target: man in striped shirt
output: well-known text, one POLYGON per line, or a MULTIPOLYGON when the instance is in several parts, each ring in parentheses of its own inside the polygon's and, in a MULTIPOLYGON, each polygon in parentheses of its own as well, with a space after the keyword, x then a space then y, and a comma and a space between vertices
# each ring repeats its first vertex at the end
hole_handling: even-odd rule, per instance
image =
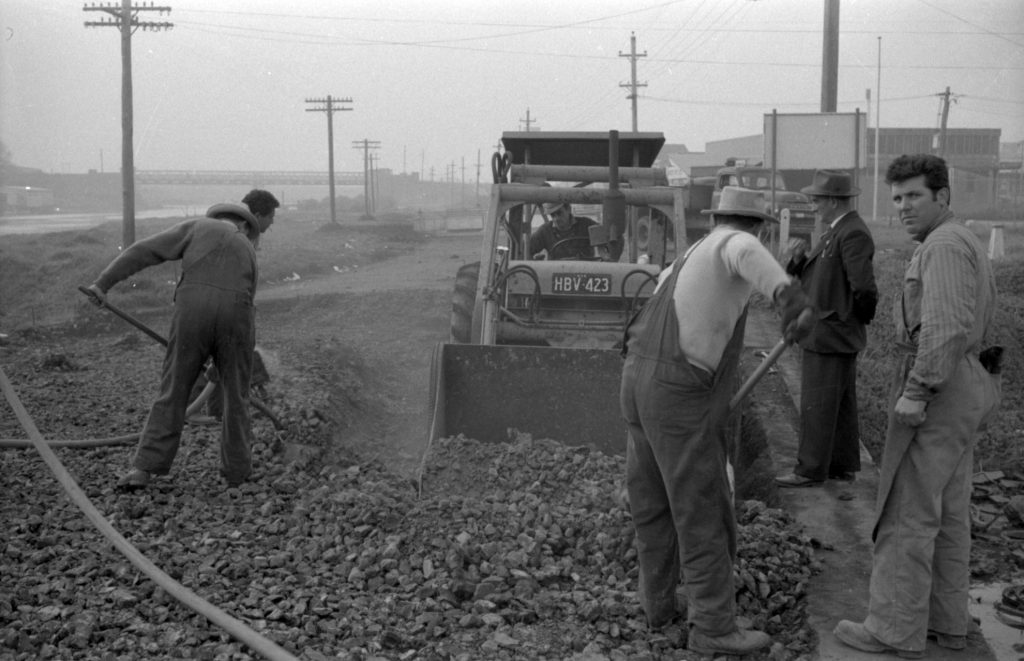
POLYGON ((997 295, 990 262, 978 238, 951 213, 948 171, 944 160, 932 154, 901 156, 891 163, 885 176, 902 223, 917 245, 893 305, 897 347, 905 354, 893 384, 891 409, 883 456, 873 536, 874 548, 867 617, 862 623, 840 620, 834 633, 844 643, 861 651, 898 654, 901 658, 922 658, 928 637, 944 648, 964 649, 967 645, 970 544, 970 495, 974 445, 977 433, 997 406, 1001 395, 1000 377, 984 367, 979 357, 991 335, 997 295))

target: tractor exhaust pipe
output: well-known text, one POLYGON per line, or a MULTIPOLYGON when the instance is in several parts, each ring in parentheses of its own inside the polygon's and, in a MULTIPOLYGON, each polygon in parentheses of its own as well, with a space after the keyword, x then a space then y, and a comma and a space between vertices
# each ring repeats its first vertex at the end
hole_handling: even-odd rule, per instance
POLYGON ((618 262, 623 249, 623 238, 625 233, 626 215, 626 203, 625 196, 619 186, 619 132, 612 129, 609 133, 609 186, 604 197, 602 207, 602 225, 607 228, 609 245, 609 250, 611 261, 618 262))

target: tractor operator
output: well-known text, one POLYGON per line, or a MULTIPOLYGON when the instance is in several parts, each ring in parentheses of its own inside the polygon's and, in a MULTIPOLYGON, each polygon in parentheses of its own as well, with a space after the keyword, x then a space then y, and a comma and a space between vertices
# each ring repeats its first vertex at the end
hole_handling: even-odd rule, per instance
POLYGON ((593 256, 589 232, 589 228, 598 225, 592 218, 573 215, 570 204, 563 202, 543 203, 543 214, 551 218, 531 234, 529 241, 529 254, 535 259, 539 259, 541 253, 546 253, 548 259, 578 259, 593 256))
POLYGON ((800 340, 815 323, 809 298, 755 236, 768 217, 758 191, 725 187, 718 208, 702 212, 713 215, 715 228, 663 271, 654 294, 627 326, 623 350, 625 358, 621 380, 620 403, 629 432, 626 460, 626 483, 637 542, 640 600, 650 628, 658 630, 687 613, 689 621, 688 649, 703 654, 745 655, 772 644, 769 635, 759 631, 740 629, 737 623, 733 563, 735 558, 737 530, 727 471, 727 426, 743 343, 749 296, 756 289, 781 307, 783 336, 789 341, 800 340), (683 578, 689 607, 684 610, 676 601, 676 587, 683 578))
POLYGON ((102 306, 109 288, 145 268, 169 261, 181 260, 181 276, 174 293, 174 309, 161 378, 160 393, 152 405, 134 454, 133 468, 116 482, 118 491, 133 491, 147 487, 153 475, 168 474, 179 446, 190 393, 208 358, 212 357, 223 391, 224 410, 221 439, 221 472, 231 488, 251 477, 251 426, 248 404, 255 340, 255 319, 253 303, 258 277, 256 249, 261 234, 271 227, 279 203, 271 193, 255 188, 243 200, 247 206, 229 203, 215 204, 207 210, 206 217, 188 219, 128 247, 105 268, 89 288, 94 304, 102 306))

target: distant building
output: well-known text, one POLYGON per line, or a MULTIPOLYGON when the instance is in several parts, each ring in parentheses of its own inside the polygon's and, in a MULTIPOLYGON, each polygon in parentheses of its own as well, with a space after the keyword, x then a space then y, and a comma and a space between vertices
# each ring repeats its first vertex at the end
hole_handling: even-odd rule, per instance
POLYGON ((7 215, 13 215, 53 213, 57 210, 52 189, 29 186, 1 186, 0 191, 2 195, 2 206, 0 206, 0 213, 7 215))
MULTIPOLYGON (((889 163, 901 154, 938 153, 946 160, 950 170, 951 207, 962 218, 996 215, 999 174, 1001 170, 1000 151, 1001 129, 947 129, 945 145, 938 145, 938 131, 932 128, 881 128, 879 134, 879 180, 877 190, 879 215, 885 217, 894 214, 888 187, 884 182, 885 171, 889 163)), ((873 199, 874 155, 875 129, 869 128, 867 132, 867 162, 860 178, 860 186, 863 192, 859 199, 858 207, 861 213, 871 215, 873 199)))
MULTIPOLYGON (((858 199, 858 211, 869 218, 876 207, 881 218, 893 216, 893 210, 888 186, 884 182, 884 174, 889 163, 901 154, 937 153, 940 149, 950 168, 952 208, 963 218, 1005 215, 1010 207, 1020 210, 1024 202, 1024 142, 1000 145, 1001 129, 946 129, 945 145, 938 145, 938 130, 931 128, 881 128, 879 136, 879 183, 874 182, 874 128, 869 128, 865 136, 867 160, 859 172, 852 172, 862 192, 858 199)), ((692 179, 713 175, 730 161, 737 165, 758 165, 765 161, 764 135, 753 135, 707 143, 704 152, 693 152, 680 145, 665 144, 654 164, 676 174, 670 176, 670 184, 685 185, 692 179)), ((782 170, 789 187, 795 191, 811 183, 814 170, 782 170)))

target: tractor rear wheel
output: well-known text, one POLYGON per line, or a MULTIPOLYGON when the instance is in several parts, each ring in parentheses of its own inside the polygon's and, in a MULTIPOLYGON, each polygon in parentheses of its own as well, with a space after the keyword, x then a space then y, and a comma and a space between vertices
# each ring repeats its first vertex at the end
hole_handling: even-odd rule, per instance
POLYGON ((453 343, 466 344, 471 343, 472 329, 472 319, 476 301, 477 288, 480 272, 480 261, 460 266, 456 276, 452 304, 450 338, 453 343))

